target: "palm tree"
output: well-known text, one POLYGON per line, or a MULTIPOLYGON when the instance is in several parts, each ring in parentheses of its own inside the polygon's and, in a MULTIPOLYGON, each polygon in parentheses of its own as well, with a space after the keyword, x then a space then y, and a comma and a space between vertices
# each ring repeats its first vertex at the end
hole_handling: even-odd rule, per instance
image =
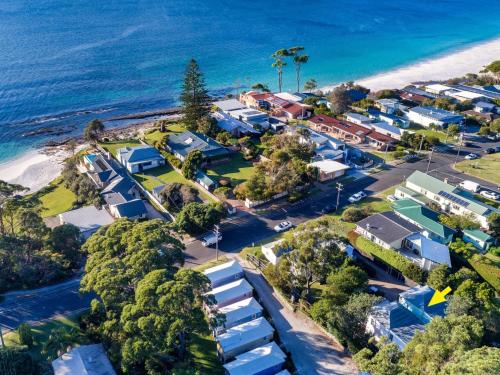
POLYGON ((317 88, 317 81, 314 79, 312 78, 305 82, 304 86, 304 90, 307 91, 311 92, 317 88))
POLYGON ((301 65, 307 63, 310 56, 306 55, 300 55, 299 52, 303 51, 305 47, 301 46, 297 46, 295 47, 289 48, 288 50, 291 56, 293 56, 296 72, 297 88, 297 92, 300 92, 300 75, 301 65))
POLYGON ((283 91, 282 90, 282 81, 283 67, 287 65, 286 61, 285 63, 285 58, 291 56, 289 51, 286 49, 281 49, 274 52, 271 57, 275 60, 273 61, 272 67, 277 69, 278 75, 278 84, 279 92, 283 91))

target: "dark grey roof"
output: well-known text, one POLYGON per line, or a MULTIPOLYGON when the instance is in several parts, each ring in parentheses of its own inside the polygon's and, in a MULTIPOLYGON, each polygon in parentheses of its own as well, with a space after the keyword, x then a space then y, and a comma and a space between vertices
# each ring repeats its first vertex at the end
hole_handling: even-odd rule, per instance
POLYGON ((227 154, 230 152, 214 140, 204 134, 187 131, 186 132, 171 135, 168 140, 168 145, 172 151, 180 154, 185 157, 193 150, 200 150, 203 154, 204 157, 212 157, 227 154))
POLYGON ((119 156, 120 154, 120 159, 122 159, 126 162, 131 163, 135 163, 149 160, 158 159, 163 159, 163 157, 157 149, 153 147, 146 145, 141 146, 120 148, 117 152, 119 156))
POLYGON ((386 212, 380 213, 368 217, 358 222, 357 225, 381 240, 389 244, 400 239, 402 239, 409 235, 420 231, 420 228, 413 224, 403 219, 390 210, 386 212))
POLYGON ((111 183, 102 190, 102 194, 111 193, 109 192, 119 193, 125 196, 130 195, 129 192, 135 185, 135 183, 127 176, 122 176, 115 178, 111 183))
POLYGON ((119 213, 121 217, 133 217, 142 215, 147 213, 147 209, 143 200, 141 199, 135 199, 116 205, 116 208, 119 213))

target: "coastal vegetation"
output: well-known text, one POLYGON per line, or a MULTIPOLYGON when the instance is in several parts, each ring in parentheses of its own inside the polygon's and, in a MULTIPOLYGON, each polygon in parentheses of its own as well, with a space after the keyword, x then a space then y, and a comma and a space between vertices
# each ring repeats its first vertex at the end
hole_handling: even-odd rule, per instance
POLYGON ((89 122, 84 130, 84 139, 92 144, 97 144, 97 143, 100 139, 101 134, 104 132, 105 128, 104 124, 99 120, 95 119, 90 122, 89 122))
MULTIPOLYGON (((200 335, 208 334, 208 326, 202 310, 202 303, 212 303, 204 295, 210 285, 208 279, 197 271, 179 268, 183 263, 183 246, 168 224, 158 220, 139 223, 121 219, 106 228, 102 228, 88 240, 84 247, 89 255, 81 285, 82 291, 96 293, 100 298, 93 301, 90 313, 86 316, 87 332, 102 340, 113 363, 124 372, 143 373, 162 373, 177 368, 189 368, 200 371, 203 362, 199 361, 199 352, 205 350, 200 347, 204 340, 200 335)), ((214 345, 207 341, 208 348, 213 349, 214 345)), ((210 367, 215 364, 209 360, 210 367)))
POLYGON ((0 185, 2 193, 2 209, 0 217, 0 262, 2 270, 0 274, 0 292, 16 289, 27 289, 50 284, 60 280, 72 274, 73 270, 79 267, 83 258, 81 250, 80 232, 78 228, 68 224, 51 229, 46 226, 38 210, 39 202, 35 197, 15 198, 15 192, 22 190, 22 187, 1 182, 0 185))
POLYGON ((211 105, 210 104, 210 98, 207 91, 202 73, 196 60, 191 59, 186 68, 182 91, 180 98, 182 104, 183 122, 188 130, 198 130, 198 121, 209 114, 211 105))

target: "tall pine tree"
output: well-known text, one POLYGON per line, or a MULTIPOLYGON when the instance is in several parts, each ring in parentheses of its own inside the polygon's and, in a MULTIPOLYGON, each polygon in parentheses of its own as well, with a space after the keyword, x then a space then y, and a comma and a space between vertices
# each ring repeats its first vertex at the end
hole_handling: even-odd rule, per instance
POLYGON ((187 128, 187 129, 197 131, 197 121, 209 114, 210 110, 210 98, 207 91, 202 73, 196 60, 191 59, 187 66, 184 81, 181 97, 183 114, 184 114, 184 122, 187 128))

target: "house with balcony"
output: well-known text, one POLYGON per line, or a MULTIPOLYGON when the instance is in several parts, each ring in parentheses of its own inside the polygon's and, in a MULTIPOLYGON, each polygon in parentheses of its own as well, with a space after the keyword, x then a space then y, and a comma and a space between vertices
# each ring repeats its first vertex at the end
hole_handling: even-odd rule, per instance
POLYGON ((139 173, 143 171, 165 165, 165 159, 157 149, 151 146, 145 145, 141 145, 141 146, 121 148, 117 150, 117 158, 122 165, 131 173, 139 173))
POLYGON ((230 151, 211 138, 204 134, 188 131, 182 133, 170 135, 167 142, 167 150, 171 152, 174 156, 183 162, 187 157, 191 151, 197 150, 201 151, 205 162, 215 161, 216 160, 226 159, 230 156, 230 151))

